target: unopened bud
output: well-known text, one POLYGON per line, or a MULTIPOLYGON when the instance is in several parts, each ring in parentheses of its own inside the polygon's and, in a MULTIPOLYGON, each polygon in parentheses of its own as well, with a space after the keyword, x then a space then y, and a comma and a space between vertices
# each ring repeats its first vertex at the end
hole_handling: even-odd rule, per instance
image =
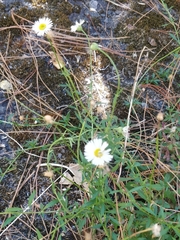
POLYGON ((163 121, 164 117, 164 113, 160 112, 159 112, 156 117, 157 120, 159 121, 163 121))
POLYGON ((45 115, 44 118, 43 118, 46 124, 53 124, 54 122, 53 117, 49 115, 45 115))

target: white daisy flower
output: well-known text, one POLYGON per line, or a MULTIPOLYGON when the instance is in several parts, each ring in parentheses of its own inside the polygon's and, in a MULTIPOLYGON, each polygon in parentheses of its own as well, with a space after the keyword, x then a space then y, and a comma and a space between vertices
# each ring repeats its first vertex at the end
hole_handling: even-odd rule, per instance
POLYGON ((161 230, 161 226, 160 225, 156 223, 157 224, 154 224, 151 228, 153 235, 153 237, 160 237, 161 233, 160 235, 161 230))
POLYGON ((85 21, 81 19, 80 20, 79 24, 76 20, 76 22, 74 26, 73 24, 71 27, 71 32, 81 31, 82 30, 82 26, 81 26, 85 21))
POLYGON ((52 27, 53 25, 52 21, 48 18, 44 17, 45 18, 41 18, 37 21, 36 21, 32 27, 32 30, 39 36, 44 36, 44 34, 48 32, 52 27))
POLYGON ((92 162, 92 164, 99 166, 103 166, 107 163, 108 163, 112 160, 113 156, 108 152, 112 151, 109 149, 105 149, 108 147, 108 143, 107 142, 103 142, 102 139, 97 139, 97 138, 88 142, 85 146, 84 155, 86 159, 88 162, 92 162))

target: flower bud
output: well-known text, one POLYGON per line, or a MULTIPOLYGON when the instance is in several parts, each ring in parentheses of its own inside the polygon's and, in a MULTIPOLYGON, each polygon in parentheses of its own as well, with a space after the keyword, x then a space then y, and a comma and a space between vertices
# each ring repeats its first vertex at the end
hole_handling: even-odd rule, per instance
POLYGON ((157 120, 159 121, 163 121, 164 117, 164 113, 160 112, 159 112, 156 117, 157 120))
POLYGON ((54 122, 53 117, 49 115, 45 115, 43 118, 46 124, 53 124, 54 122))

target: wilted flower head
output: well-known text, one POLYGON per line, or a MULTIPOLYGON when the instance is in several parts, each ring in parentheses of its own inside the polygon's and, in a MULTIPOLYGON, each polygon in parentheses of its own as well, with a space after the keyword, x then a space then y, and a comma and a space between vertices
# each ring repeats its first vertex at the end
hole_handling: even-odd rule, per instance
POLYGON ((36 21, 32 27, 32 30, 39 36, 44 36, 45 32, 46 34, 51 29, 53 25, 52 21, 48 18, 44 17, 45 18, 41 18, 37 21, 36 21))
POLYGON ((71 28, 71 32, 81 31, 82 30, 82 26, 80 26, 84 23, 84 19, 83 21, 81 18, 79 23, 76 21, 75 25, 72 25, 71 28))
POLYGON ((103 166, 107 163, 108 163, 112 160, 113 156, 108 152, 112 151, 109 149, 105 149, 108 147, 108 143, 107 142, 103 142, 102 139, 100 139, 96 138, 88 142, 85 146, 84 154, 86 159, 88 162, 92 162, 92 164, 99 166, 103 166))
POLYGON ((160 225, 156 223, 157 224, 154 224, 151 228, 153 235, 152 237, 160 237, 161 227, 160 225))

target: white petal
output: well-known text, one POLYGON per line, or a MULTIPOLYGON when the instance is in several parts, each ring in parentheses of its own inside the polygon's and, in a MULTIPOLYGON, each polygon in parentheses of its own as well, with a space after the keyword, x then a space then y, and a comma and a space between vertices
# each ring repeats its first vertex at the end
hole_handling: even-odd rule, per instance
POLYGON ((102 152, 104 150, 105 150, 106 147, 108 147, 108 143, 107 142, 103 142, 102 146, 101 147, 102 152))
POLYGON ((103 166, 104 164, 104 160, 101 158, 95 158, 92 160, 92 164, 99 166, 97 165, 99 165, 103 166))
POLYGON ((102 143, 102 139, 96 139, 98 138, 94 139, 93 140, 93 141, 95 148, 100 148, 101 150, 102 143))
POLYGON ((78 28, 74 25, 72 26, 71 27, 71 32, 75 32, 77 29, 78 28))
POLYGON ((82 25, 85 21, 81 19, 80 20, 79 26, 80 25, 82 25))

